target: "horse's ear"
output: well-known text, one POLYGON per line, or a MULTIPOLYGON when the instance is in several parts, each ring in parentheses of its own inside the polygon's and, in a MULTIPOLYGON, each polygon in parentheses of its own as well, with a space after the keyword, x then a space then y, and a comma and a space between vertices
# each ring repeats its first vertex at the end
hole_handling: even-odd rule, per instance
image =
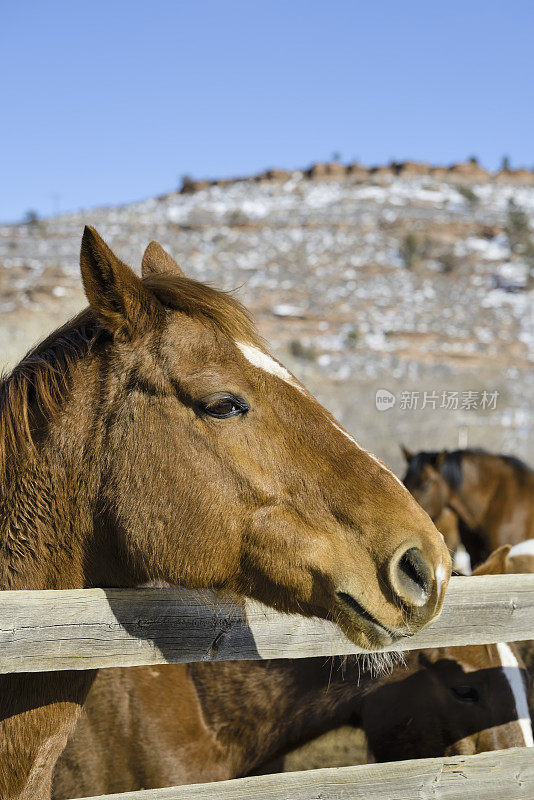
POLYGON ((534 539, 531 538, 519 543, 512 547, 507 558, 506 569, 507 574, 527 573, 531 574, 534 573, 534 539))
POLYGON ((403 445, 400 445, 401 450, 407 462, 410 462, 414 455, 413 451, 411 451, 403 445))
POLYGON ((481 575, 504 574, 508 573, 508 557, 512 546, 510 544, 506 544, 493 551, 487 559, 473 571, 473 575, 481 575))
POLYGON ((165 273, 185 277, 183 272, 178 264, 157 241, 152 241, 146 248, 142 261, 142 273, 143 277, 155 274, 165 273))
POLYGON ((80 262, 83 284, 87 298, 93 311, 100 322, 110 333, 119 338, 130 339, 154 326, 157 318, 162 309, 157 299, 144 285, 141 279, 113 253, 94 228, 86 225, 81 244, 80 262))

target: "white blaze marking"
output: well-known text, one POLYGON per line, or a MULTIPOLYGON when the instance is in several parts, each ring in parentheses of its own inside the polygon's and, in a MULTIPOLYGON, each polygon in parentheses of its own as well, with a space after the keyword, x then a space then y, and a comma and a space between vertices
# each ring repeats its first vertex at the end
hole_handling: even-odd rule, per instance
MULTIPOLYGON (((260 349, 252 345, 241 342, 235 342, 238 348, 250 363, 268 373, 278 377, 295 388, 303 394, 309 394, 304 388, 291 374, 287 369, 270 356, 260 349)), ((381 469, 393 477, 404 490, 408 491, 404 485, 396 475, 375 455, 366 450, 357 443, 355 439, 336 422, 328 418, 333 426, 353 443, 359 450, 365 453, 379 465, 381 469)))
POLYGON ((509 557, 512 557, 524 555, 530 555, 534 556, 534 539, 528 539, 512 547, 509 553, 509 557))
POLYGON ((274 375, 302 392, 305 390, 298 383, 288 370, 270 356, 260 349, 254 346, 239 342, 235 342, 238 348, 250 363, 268 373, 274 375))
POLYGON ((511 688, 515 703, 518 720, 522 733, 526 747, 534 747, 534 741, 532 729, 531 719, 528 706, 527 697, 518 661, 509 645, 505 643, 497 643, 498 652, 501 659, 503 672, 508 681, 511 688))

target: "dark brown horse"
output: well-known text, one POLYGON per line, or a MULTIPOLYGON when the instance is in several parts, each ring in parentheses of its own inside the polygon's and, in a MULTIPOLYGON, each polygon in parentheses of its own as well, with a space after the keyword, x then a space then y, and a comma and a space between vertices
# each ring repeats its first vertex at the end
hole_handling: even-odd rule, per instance
MULTIPOLYGON (((320 658, 246 663, 238 662, 101 670, 89 695, 85 710, 58 763, 54 781, 54 800, 240 777, 264 769, 264 764, 314 737, 348 722, 363 728, 373 757, 379 761, 473 753, 533 744, 523 665, 513 645, 502 644, 487 646, 449 647, 406 653, 407 665, 396 665, 390 674, 375 680, 355 656, 344 661, 320 658)), ((476 574, 514 570, 508 553, 499 553, 476 574)))
MULTIPOLYGON (((516 544, 534 536, 534 471, 516 457, 491 454, 481 450, 469 450, 421 452, 414 454, 404 450, 408 465, 404 483, 416 499, 438 525, 445 509, 452 509, 457 516, 460 528, 460 537, 470 556, 473 565, 480 563, 491 551, 504 544, 516 544)), ((452 550, 452 539, 446 536, 447 543, 452 550)))
MULTIPOLYGON (((48 589, 135 585, 156 579, 189 587, 209 587, 258 599, 279 609, 334 619, 354 641, 370 649, 420 629, 439 613, 449 574, 449 555, 434 525, 388 468, 354 441, 286 369, 268 355, 245 310, 232 297, 184 277, 170 257, 154 242, 145 252, 143 280, 117 258, 92 228, 85 228, 81 251, 81 272, 90 307, 34 348, 0 385, 0 589, 48 589)), ((52 770, 95 674, 62 672, 6 676, 0 679, 0 797, 4 800, 38 800, 49 796, 52 770)))

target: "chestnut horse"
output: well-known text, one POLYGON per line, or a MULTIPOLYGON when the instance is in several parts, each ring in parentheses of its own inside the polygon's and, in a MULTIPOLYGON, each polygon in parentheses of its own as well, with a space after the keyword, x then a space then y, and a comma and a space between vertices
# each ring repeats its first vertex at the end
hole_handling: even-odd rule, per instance
MULTIPOLYGON (((391 673, 375 680, 357 656, 346 660, 318 658, 259 662, 227 662, 101 670, 89 694, 85 709, 55 769, 53 800, 233 778, 264 770, 266 763, 314 737, 348 722, 363 728, 373 757, 380 761, 473 753, 533 744, 522 662, 513 644, 449 647, 407 652, 406 667, 396 664, 391 673)), ((476 574, 514 571, 509 554, 498 551, 476 574)))
POLYGON ((528 539, 513 546, 508 544, 502 546, 493 552, 487 560, 475 572, 475 574, 513 574, 530 573, 534 572, 534 539, 528 539))
MULTIPOLYGON (((534 536, 534 471, 516 457, 492 454, 479 450, 436 451, 432 452, 423 451, 413 454, 404 449, 408 465, 404 483, 416 499, 438 525, 445 509, 452 509, 458 517, 461 540, 470 555, 472 564, 477 565, 498 547, 506 543, 515 544, 534 536)), ((446 529, 442 531, 451 550, 452 538, 448 538, 446 529)))
MULTIPOLYGON (((278 609, 333 619, 354 642, 371 649, 415 632, 439 614, 450 570, 449 555, 433 523, 381 460, 360 447, 286 369, 268 355, 244 308, 232 297, 183 276, 174 261, 154 242, 144 254, 144 280, 118 259, 92 228, 85 228, 81 249, 81 274, 90 307, 31 351, 0 384, 0 589, 50 589, 139 585, 154 579, 188 587, 209 587, 257 599, 278 609)), ((0 680, 0 796, 5 800, 39 800, 50 796, 52 770, 94 678, 94 672, 3 675, 0 680)))

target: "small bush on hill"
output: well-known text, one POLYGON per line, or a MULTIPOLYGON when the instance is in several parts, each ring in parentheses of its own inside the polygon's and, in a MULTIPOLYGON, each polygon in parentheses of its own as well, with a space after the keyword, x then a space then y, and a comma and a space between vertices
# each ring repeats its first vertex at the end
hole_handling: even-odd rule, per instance
POLYGON ((479 201, 479 196, 468 186, 460 185, 457 189, 461 196, 472 206, 476 205, 479 201))
POLYGON ((407 269, 412 269, 415 265, 420 253, 420 244, 416 235, 410 232, 405 235, 399 248, 399 255, 407 269))
POLYGON ((530 227, 528 216, 522 208, 516 204, 514 200, 510 199, 508 204, 506 232, 512 252, 516 252, 524 250, 531 240, 532 233, 530 227))

